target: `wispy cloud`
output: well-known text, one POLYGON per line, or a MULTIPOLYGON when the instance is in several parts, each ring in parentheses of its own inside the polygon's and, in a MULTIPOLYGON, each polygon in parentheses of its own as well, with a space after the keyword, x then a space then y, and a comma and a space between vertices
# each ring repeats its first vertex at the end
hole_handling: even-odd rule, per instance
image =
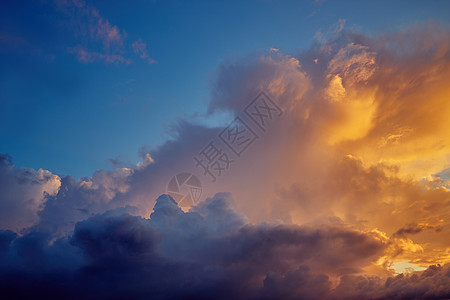
MULTIPOLYGON (((87 63, 91 63, 97 61, 103 61, 106 63, 120 63, 129 64, 133 61, 126 55, 127 49, 127 33, 101 15, 98 9, 91 4, 81 0, 56 0, 58 9, 68 17, 67 25, 74 35, 79 44, 75 46, 68 47, 68 52, 75 55, 80 62, 87 63)), ((146 45, 140 38, 136 42, 132 43, 132 50, 149 63, 155 63, 148 55, 146 45)))
POLYGON ((149 57, 147 51, 147 47, 146 43, 141 40, 143 39, 139 39, 132 43, 132 48, 135 54, 139 55, 140 58, 146 60, 149 64, 153 64, 157 62, 156 61, 149 57))
POLYGON ((25 45, 27 44, 26 40, 22 37, 18 36, 13 36, 8 33, 4 32, 0 32, 0 45, 4 46, 2 48, 6 46, 11 48, 15 49, 23 45, 25 45))
POLYGON ((130 64, 133 62, 129 59, 124 57, 124 56, 117 54, 112 54, 95 52, 89 51, 85 49, 82 46, 78 45, 80 46, 73 48, 68 48, 68 52, 77 56, 78 61, 85 63, 91 63, 100 60, 102 60, 107 63, 121 63, 130 64))

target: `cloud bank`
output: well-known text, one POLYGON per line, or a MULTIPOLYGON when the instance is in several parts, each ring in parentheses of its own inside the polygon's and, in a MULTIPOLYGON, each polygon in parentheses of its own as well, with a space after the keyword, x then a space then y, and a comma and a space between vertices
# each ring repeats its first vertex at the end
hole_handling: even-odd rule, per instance
POLYGON ((209 198, 188 212, 183 212, 169 195, 160 196, 149 219, 112 210, 76 224, 73 233, 48 244, 50 236, 34 232, 19 237, 11 231, 0 231, 2 269, 0 276, 3 295, 17 299, 33 297, 104 299, 231 299, 382 299, 441 298, 450 296, 448 266, 432 266, 420 274, 393 277, 383 280, 379 278, 354 275, 360 265, 375 259, 386 246, 377 233, 363 232, 340 224, 315 226, 250 224, 243 215, 235 211, 229 194, 218 194, 213 198, 209 198), (332 281, 327 273, 341 275, 339 283, 332 281))

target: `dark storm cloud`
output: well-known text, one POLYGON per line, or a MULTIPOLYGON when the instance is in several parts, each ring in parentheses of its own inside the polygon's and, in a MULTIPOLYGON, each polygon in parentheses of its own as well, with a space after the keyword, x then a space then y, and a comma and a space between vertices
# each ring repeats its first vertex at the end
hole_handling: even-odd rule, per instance
POLYGON ((116 210, 97 215, 76 224, 74 231, 68 235, 53 241, 50 235, 34 231, 20 237, 10 231, 0 231, 0 257, 1 261, 0 286, 2 297, 18 299, 32 298, 93 299, 323 299, 331 298, 366 299, 377 299, 385 297, 403 299, 416 294, 430 297, 450 295, 446 287, 450 281, 448 267, 431 267, 420 275, 390 278, 386 282, 381 279, 357 276, 355 267, 363 261, 371 261, 387 246, 373 235, 345 227, 250 224, 243 215, 235 212, 230 194, 219 194, 187 212, 183 212, 171 198, 164 195, 159 198, 150 219, 130 215, 116 210), (336 270, 344 277, 335 290, 328 275, 336 270), (432 281, 430 288, 425 288, 432 281))
POLYGON ((377 277, 349 276, 344 276, 341 280, 340 284, 333 293, 332 299, 425 299, 448 299, 450 296, 450 264, 445 266, 433 265, 424 271, 419 273, 408 275, 401 274, 387 279, 381 279, 377 277))

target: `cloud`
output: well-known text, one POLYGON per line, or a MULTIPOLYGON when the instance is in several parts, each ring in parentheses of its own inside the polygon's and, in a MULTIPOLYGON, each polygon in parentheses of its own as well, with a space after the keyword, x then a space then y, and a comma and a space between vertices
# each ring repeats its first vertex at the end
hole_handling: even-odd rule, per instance
POLYGON ((109 48, 123 45, 126 33, 118 29, 117 25, 112 25, 108 20, 104 18, 94 6, 82 0, 57 0, 55 2, 58 8, 69 17, 69 25, 76 35, 79 35, 86 38, 91 41, 99 41, 103 46, 106 51, 109 48))
POLYGON ((401 228, 394 233, 394 236, 404 236, 410 234, 417 234, 423 231, 423 230, 432 229, 433 229, 440 232, 441 228, 436 228, 432 226, 423 225, 419 224, 409 224, 405 227, 401 228))
MULTIPOLYGON (((92 63, 98 61, 102 61, 106 63, 125 64, 131 64, 132 60, 126 56, 126 43, 127 33, 119 28, 101 15, 97 8, 91 4, 81 0, 56 0, 56 8, 65 15, 66 19, 62 22, 66 27, 72 31, 79 44, 76 46, 72 46, 67 48, 68 53, 75 55, 78 61, 85 63, 92 63)), ((146 45, 140 38, 131 45, 134 52, 151 64, 156 62, 147 55, 146 45)))
MULTIPOLYGON (((50 172, 29 170, 33 178, 44 174, 36 189, 29 189, 30 195, 19 192, 18 183, 5 185, 14 197, 2 198, 0 206, 8 207, 12 202, 4 227, 19 232, 3 231, 0 238, 0 250, 8 268, 2 268, 3 284, 9 293, 15 292, 19 281, 42 295, 67 298, 68 290, 77 298, 82 291, 96 298, 126 297, 130 298, 201 299, 219 298, 252 299, 308 298, 331 299, 380 299, 449 298, 448 286, 450 225, 448 220, 450 199, 448 176, 450 142, 448 133, 449 91, 447 83, 449 72, 449 34, 441 27, 430 24, 374 37, 343 31, 295 56, 273 51, 226 61, 216 70, 208 110, 211 115, 223 112, 227 115, 240 116, 252 127, 259 137, 231 167, 213 185, 192 160, 212 139, 225 151, 227 147, 217 138, 223 127, 207 127, 180 120, 170 130, 171 139, 158 147, 141 149, 142 163, 132 167, 98 171, 90 178, 54 177, 50 172), (187 170, 202 180, 203 194, 210 198, 186 212, 167 196, 162 196, 171 177, 187 170), (284 112, 263 131, 242 111, 262 89, 284 112), (400 263, 426 270, 394 277, 400 263), (43 196, 43 185, 52 183, 54 178, 62 186, 43 196), (35 217, 19 231, 15 222, 29 213, 35 217), (21 205, 33 198, 31 209, 21 205)), ((17 176, 23 177, 24 169, 16 169, 7 158, 2 169, 5 182, 15 182, 17 176)), ((137 43, 137 55, 143 55, 143 44, 137 43)))
POLYGON ((18 49, 20 46, 27 45, 27 41, 22 37, 18 36, 14 36, 9 34, 5 32, 0 32, 0 45, 1 43, 4 48, 5 46, 12 49, 18 49))
POLYGON ((76 55, 78 61, 85 63, 91 63, 99 60, 103 60, 106 63, 120 63, 131 64, 131 60, 126 58, 121 55, 115 54, 104 54, 102 53, 89 51, 80 46, 73 48, 68 48, 68 52, 76 55))
POLYGON ((54 237, 58 237, 72 230, 76 223, 93 215, 99 213, 112 209, 123 207, 130 213, 136 214, 139 210, 130 203, 125 203, 113 200, 119 195, 127 192, 129 188, 127 181, 133 171, 131 169, 123 168, 112 171, 100 170, 95 172, 91 178, 83 178, 77 181, 72 176, 66 176, 61 179, 61 185, 57 193, 45 196, 45 204, 38 213, 39 221, 29 231, 35 231, 46 232, 50 234, 54 237))
POLYGON ((293 57, 282 55, 281 53, 271 51, 270 55, 262 55, 246 57, 236 61, 228 61, 222 64, 217 71, 218 74, 216 82, 212 85, 211 92, 211 101, 209 107, 209 112, 211 113, 222 110, 230 110, 237 113, 243 109, 256 95, 259 91, 263 90, 275 95, 284 95, 277 98, 278 104, 285 108, 288 108, 298 103, 299 101, 311 87, 309 79, 306 74, 302 71, 299 60, 293 57))
POLYGON ((345 276, 336 290, 334 299, 341 299, 345 297, 352 299, 435 299, 441 299, 448 298, 450 294, 450 286, 448 283, 448 275, 450 270, 450 266, 432 265, 425 271, 409 275, 405 275, 401 274, 395 277, 391 277, 386 280, 382 280, 379 278, 370 278, 359 276, 345 276))
POLYGON ((265 224, 250 224, 242 214, 236 212, 228 194, 219 194, 187 212, 183 212, 169 196, 160 196, 149 219, 120 212, 110 211, 77 223, 72 234, 61 238, 50 244, 48 234, 33 232, 19 237, 9 231, 0 231, 0 259, 6 263, 0 272, 2 295, 19 299, 33 296, 71 299, 91 297, 97 299, 123 298, 134 299, 154 298, 173 299, 230 299, 295 299, 299 297, 311 299, 376 299, 388 297, 401 299, 410 296, 445 297, 449 295, 448 267, 433 266, 421 273, 385 279, 356 275, 360 271, 356 267, 361 261, 372 260, 387 246, 375 235, 350 228, 331 226, 309 226, 265 224), (344 276, 334 288, 330 275, 337 271, 344 276))
POLYGON ((132 48, 135 54, 139 55, 140 58, 146 60, 149 64, 153 64, 157 62, 156 61, 149 57, 147 51, 147 47, 146 43, 141 40, 143 39, 139 39, 132 43, 132 48))
POLYGON ((27 168, 15 169, 10 156, 1 154, 0 159, 0 228, 18 231, 31 226, 38 222, 38 213, 45 203, 45 197, 53 195, 58 191, 60 184, 60 178, 48 171, 40 169, 37 171, 27 168))

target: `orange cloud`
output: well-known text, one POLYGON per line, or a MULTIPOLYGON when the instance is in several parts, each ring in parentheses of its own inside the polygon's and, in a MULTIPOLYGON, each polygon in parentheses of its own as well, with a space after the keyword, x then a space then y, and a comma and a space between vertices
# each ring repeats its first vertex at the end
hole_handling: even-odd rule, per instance
POLYGON ((253 220, 280 220, 302 224, 312 222, 329 222, 330 218, 337 218, 364 231, 377 230, 385 234, 389 245, 383 259, 386 268, 399 261, 408 261, 419 266, 449 262, 450 236, 450 192, 446 185, 447 179, 432 176, 450 167, 450 87, 447 82, 450 77, 449 32, 433 24, 371 38, 351 33, 342 34, 326 44, 321 44, 296 58, 277 53, 222 68, 212 104, 212 109, 229 109, 237 113, 261 89, 267 92, 284 110, 283 118, 269 129, 247 154, 222 181, 220 189, 233 192, 240 208, 253 220), (421 229, 416 232, 405 230, 411 224, 421 229))

